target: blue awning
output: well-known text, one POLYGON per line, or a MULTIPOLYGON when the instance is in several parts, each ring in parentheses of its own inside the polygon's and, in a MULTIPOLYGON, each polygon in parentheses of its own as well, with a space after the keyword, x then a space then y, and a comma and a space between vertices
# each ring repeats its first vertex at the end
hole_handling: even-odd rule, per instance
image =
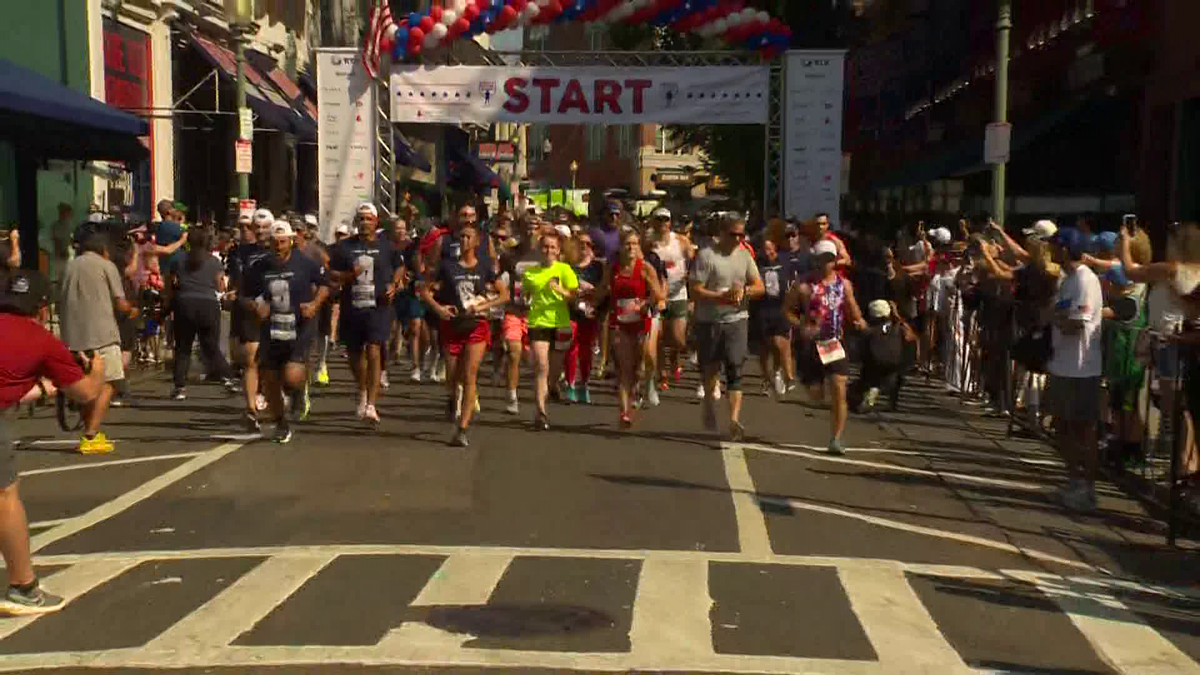
POLYGON ((429 172, 433 169, 431 163, 414 149, 409 141, 397 130, 394 134, 394 150, 396 163, 399 165, 412 167, 425 172, 429 172))
POLYGON ((452 142, 447 143, 446 153, 448 178, 447 183, 451 188, 475 191, 501 186, 501 178, 481 160, 469 153, 464 144, 452 142))
POLYGON ((60 159, 105 159, 132 161, 146 157, 149 151, 137 139, 149 133, 147 123, 133 115, 119 110, 10 61, 0 59, 0 136, 45 158, 60 159))

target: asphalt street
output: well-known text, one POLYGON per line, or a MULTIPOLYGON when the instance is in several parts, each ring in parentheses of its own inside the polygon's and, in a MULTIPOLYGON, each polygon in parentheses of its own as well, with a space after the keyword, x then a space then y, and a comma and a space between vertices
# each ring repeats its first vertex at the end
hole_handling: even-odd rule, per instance
POLYGON ((347 370, 339 362, 329 389, 315 390, 312 418, 294 425, 295 439, 286 446, 238 437, 239 404, 214 385, 192 384, 186 402, 169 401, 167 375, 153 372, 135 384, 136 405, 113 411, 106 429, 117 450, 106 457, 76 455, 45 409, 19 421, 21 488, 33 527, 34 558, 47 588, 73 599, 62 612, 38 618, 0 619, 0 672, 441 673, 679 672, 876 674, 1018 672, 1101 673, 1200 673, 1200 555, 1164 547, 1164 526, 1111 484, 1102 485, 1097 514, 1069 514, 1053 500, 1064 471, 1051 449, 1034 441, 1005 440, 1003 426, 921 382, 906 389, 898 412, 850 420, 846 457, 826 457, 827 410, 749 393, 744 413, 749 439, 731 444, 701 428, 692 372, 629 432, 619 431, 611 381, 595 385, 594 405, 553 406, 550 432, 532 432, 530 389, 523 383, 521 416, 504 415, 501 390, 486 387, 469 449, 449 448, 442 387, 411 384, 397 366, 380 409, 384 424, 374 431, 355 420, 347 370))

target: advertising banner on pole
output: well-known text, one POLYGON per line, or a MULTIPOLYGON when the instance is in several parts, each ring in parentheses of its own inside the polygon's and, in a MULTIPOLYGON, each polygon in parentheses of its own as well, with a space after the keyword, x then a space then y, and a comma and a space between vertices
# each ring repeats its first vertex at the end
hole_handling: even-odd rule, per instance
POLYGON ((320 238, 326 242, 332 242, 334 231, 339 224, 352 224, 357 204, 375 199, 374 173, 376 146, 375 91, 355 49, 319 49, 316 53, 316 67, 318 90, 318 181, 320 238))
POLYGON ((595 123, 614 124, 656 123, 698 124, 740 124, 767 123, 769 74, 768 66, 729 66, 624 68, 608 67, 546 68, 491 66, 395 66, 391 73, 392 119, 398 123, 469 123, 519 122, 561 124, 595 123))
POLYGON ((842 142, 843 122, 844 51, 796 51, 786 52, 785 61, 783 210, 786 217, 808 219, 820 212, 829 213, 831 228, 840 229, 840 200, 843 164, 842 142))

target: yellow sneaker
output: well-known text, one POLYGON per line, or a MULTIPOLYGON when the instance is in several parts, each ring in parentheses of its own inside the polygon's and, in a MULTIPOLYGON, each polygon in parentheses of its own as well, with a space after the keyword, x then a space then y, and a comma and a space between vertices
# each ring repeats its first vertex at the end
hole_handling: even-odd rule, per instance
POLYGON ((93 439, 81 438, 79 451, 83 454, 104 454, 111 453, 114 449, 114 445, 108 440, 103 432, 99 432, 93 439))

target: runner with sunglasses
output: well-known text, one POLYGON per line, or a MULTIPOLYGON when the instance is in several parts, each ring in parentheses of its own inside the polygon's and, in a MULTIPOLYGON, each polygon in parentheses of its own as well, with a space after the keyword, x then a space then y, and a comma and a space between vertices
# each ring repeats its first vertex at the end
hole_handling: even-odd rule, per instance
MULTIPOLYGON (((630 429, 633 423, 631 399, 637 387, 637 370, 643 355, 642 345, 651 329, 650 309, 662 301, 663 293, 656 271, 644 260, 640 237, 636 231, 631 230, 623 233, 620 251, 616 261, 606 269, 605 278, 597 295, 598 299, 611 298, 610 327, 613 331, 619 372, 618 387, 620 411, 620 428, 630 429)), ((653 371, 647 371, 647 378, 653 387, 653 371)))
POLYGON ((651 214, 653 231, 647 232, 653 243, 655 252, 662 261, 666 271, 666 307, 661 316, 663 337, 659 352, 660 369, 658 386, 661 391, 669 390, 669 377, 673 374, 676 383, 681 377, 680 356, 686 345, 688 314, 687 270, 692 258, 692 246, 685 236, 672 231, 672 214, 667 208, 658 208, 651 214))
POLYGON ((567 386, 565 394, 568 401, 591 404, 591 395, 589 385, 594 353, 594 346, 603 326, 600 322, 601 309, 596 294, 605 276, 605 264, 594 256, 594 242, 589 234, 582 233, 575 239, 578 253, 573 267, 580 283, 580 297, 571 310, 573 340, 566 356, 565 370, 567 386))
POLYGON ((440 266, 437 278, 422 289, 422 296, 441 320, 440 334, 447 365, 448 400, 446 410, 448 419, 459 420, 450 445, 468 447, 467 432, 476 406, 478 370, 491 338, 490 310, 501 306, 508 300, 508 289, 502 281, 495 283, 496 296, 487 298, 489 285, 494 284, 496 276, 492 267, 479 259, 476 253, 481 234, 472 224, 459 229, 459 259, 440 266))

